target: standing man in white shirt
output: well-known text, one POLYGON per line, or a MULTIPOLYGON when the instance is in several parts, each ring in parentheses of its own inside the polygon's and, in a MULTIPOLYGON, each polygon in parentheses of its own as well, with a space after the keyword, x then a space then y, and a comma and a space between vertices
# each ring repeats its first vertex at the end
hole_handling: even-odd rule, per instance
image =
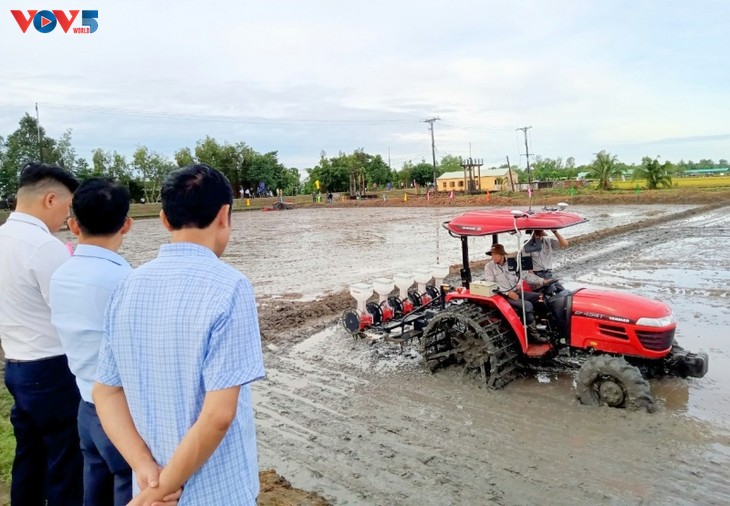
POLYGON ((80 396, 60 340, 51 320, 49 302, 49 287, 51 275, 70 255, 63 243, 51 234, 58 231, 68 217, 72 196, 79 183, 70 173, 58 167, 33 163, 25 166, 20 175, 16 209, 0 228, 0 334, 5 355, 5 383, 15 401, 10 416, 16 439, 16 452, 12 470, 11 503, 26 506, 70 506, 82 504, 82 463, 76 419, 80 396))

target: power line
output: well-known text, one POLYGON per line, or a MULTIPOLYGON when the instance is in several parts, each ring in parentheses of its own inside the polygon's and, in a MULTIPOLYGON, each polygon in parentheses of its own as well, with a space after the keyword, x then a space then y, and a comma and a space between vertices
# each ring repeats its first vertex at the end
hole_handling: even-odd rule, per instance
POLYGON ((42 103, 47 107, 58 109, 99 114, 184 120, 207 121, 260 125, 292 125, 323 124, 344 125, 351 124, 386 125, 413 124, 417 119, 395 119, 389 118, 367 119, 331 119, 311 118, 283 119, 259 118, 183 113, 137 109, 132 109, 52 103, 42 103))

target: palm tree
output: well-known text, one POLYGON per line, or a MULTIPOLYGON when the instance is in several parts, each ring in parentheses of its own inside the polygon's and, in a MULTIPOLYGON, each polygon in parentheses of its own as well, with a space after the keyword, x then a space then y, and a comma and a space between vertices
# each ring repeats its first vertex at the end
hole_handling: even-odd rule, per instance
POLYGON ((596 158, 592 164, 591 175, 598 180, 600 189, 607 190, 611 190, 611 182, 613 177, 621 175, 621 170, 617 164, 617 157, 608 153, 604 150, 596 154, 596 158))
POLYGON ((648 189, 656 189, 660 187, 666 188, 670 188, 672 184, 672 179, 669 173, 672 167, 670 161, 660 165, 657 158, 643 157, 641 166, 636 169, 633 174, 633 179, 646 179, 648 189))

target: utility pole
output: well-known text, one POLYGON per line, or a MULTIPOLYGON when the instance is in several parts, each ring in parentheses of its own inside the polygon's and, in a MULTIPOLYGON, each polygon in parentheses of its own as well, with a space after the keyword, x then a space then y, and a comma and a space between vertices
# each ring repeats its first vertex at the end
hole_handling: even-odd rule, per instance
POLYGON ((510 183, 511 191, 513 192, 515 191, 515 187, 512 175, 511 167, 510 163, 509 158, 510 157, 506 156, 508 172, 510 183))
POLYGON ((40 161, 41 165, 43 162, 43 158, 42 139, 40 127, 39 116, 38 104, 36 102, 35 105, 37 124, 37 134, 39 146, 39 151, 40 161))
POLYGON ((429 127, 431 136, 432 146, 433 173, 433 183, 434 191, 438 190, 437 189, 436 163, 435 152, 435 147, 434 134, 433 123, 441 118, 438 117, 427 119, 422 122, 429 123, 429 127))
POLYGON ((515 129, 523 131, 524 137, 525 146, 526 154, 525 152, 526 160, 527 173, 528 185, 528 189, 532 191, 531 180, 530 166, 529 155, 530 157, 528 145, 527 130, 533 127, 529 126, 526 126, 519 128, 515 129))
POLYGON ((481 181, 480 170, 483 165, 483 159, 473 159, 470 157, 466 160, 460 160, 460 164, 464 171, 464 194, 472 194, 481 191, 481 181), (474 174, 475 168, 478 173, 475 185, 474 174))

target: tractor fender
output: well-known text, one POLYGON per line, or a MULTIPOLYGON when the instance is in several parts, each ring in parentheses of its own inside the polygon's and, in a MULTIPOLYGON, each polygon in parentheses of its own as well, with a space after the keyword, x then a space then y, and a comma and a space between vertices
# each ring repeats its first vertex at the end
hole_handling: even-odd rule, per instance
POLYGON ((466 300, 476 304, 488 305, 496 309, 501 315, 504 320, 509 326, 514 331, 523 353, 527 351, 527 344, 525 330, 521 318, 504 297, 500 295, 486 296, 471 294, 467 290, 461 289, 462 291, 449 292, 446 297, 447 302, 454 300, 466 300))

